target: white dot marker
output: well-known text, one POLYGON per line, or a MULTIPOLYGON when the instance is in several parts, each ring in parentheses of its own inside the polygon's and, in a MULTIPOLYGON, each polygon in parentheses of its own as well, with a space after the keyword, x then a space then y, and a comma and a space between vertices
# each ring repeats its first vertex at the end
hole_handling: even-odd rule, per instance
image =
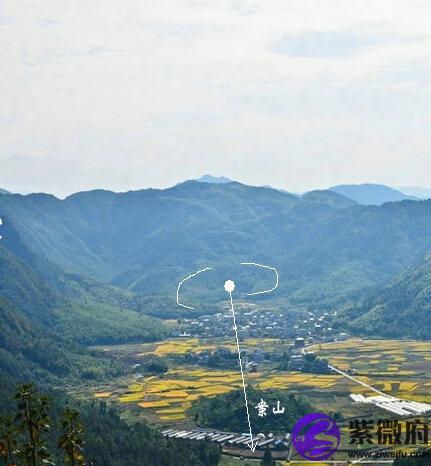
POLYGON ((224 288, 226 292, 230 293, 234 291, 235 287, 235 285, 234 281, 230 280, 227 280, 224 284, 224 288))

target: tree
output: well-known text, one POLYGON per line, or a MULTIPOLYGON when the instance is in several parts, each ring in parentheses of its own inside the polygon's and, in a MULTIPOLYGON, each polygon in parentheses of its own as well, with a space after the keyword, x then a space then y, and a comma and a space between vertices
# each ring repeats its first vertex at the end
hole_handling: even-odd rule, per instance
POLYGON ((108 409, 105 403, 98 404, 94 403, 80 404, 80 414, 73 409, 61 409, 64 399, 55 394, 52 402, 38 393, 32 384, 27 384, 18 388, 15 398, 17 402, 14 415, 9 417, 0 417, 0 466, 53 466, 52 455, 60 466, 118 466, 127 465, 166 466, 217 466, 222 455, 220 446, 207 442, 165 439, 155 430, 139 421, 132 425, 122 421, 115 409, 108 409), (85 460, 83 454, 84 442, 83 424, 85 427, 85 460))
POLYGON ((145 369, 149 372, 156 374, 159 374, 167 372, 168 368, 168 367, 166 363, 162 358, 155 356, 154 356, 148 360, 145 364, 145 369))
POLYGON ((267 447, 264 455, 263 460, 261 463, 262 466, 275 466, 276 463, 275 462, 272 456, 272 455, 271 451, 269 447, 267 447))
POLYGON ((12 417, 9 416, 5 417, 0 417, 0 457, 3 461, 6 466, 12 466, 16 464, 15 459, 17 447, 17 430, 14 425, 12 417))
POLYGON ((18 432, 24 435, 25 440, 20 450, 19 455, 27 466, 53 465, 50 452, 47 447, 47 443, 45 437, 50 429, 48 412, 49 402, 48 397, 38 394, 32 383, 20 386, 15 397, 17 404, 17 414, 16 419, 18 423, 18 432))
POLYGON ((83 447, 84 443, 83 436, 83 428, 79 416, 79 412, 69 408, 67 408, 62 415, 61 424, 63 431, 58 443, 58 447, 64 451, 66 455, 66 464, 73 466, 85 466, 85 460, 83 454, 83 447))

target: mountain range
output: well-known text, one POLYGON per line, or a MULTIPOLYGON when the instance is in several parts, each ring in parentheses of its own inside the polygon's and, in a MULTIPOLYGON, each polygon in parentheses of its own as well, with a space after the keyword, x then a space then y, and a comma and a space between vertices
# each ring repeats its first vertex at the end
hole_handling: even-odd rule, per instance
MULTIPOLYGON (((362 184, 344 184, 331 187, 326 189, 343 195, 351 199, 360 204, 367 205, 381 205, 387 202, 396 202, 404 200, 422 200, 431 198, 431 189, 418 187, 403 187, 398 189, 381 184, 364 183, 362 184)), ((210 175, 205 175, 195 181, 210 183, 226 183, 234 181, 225 177, 217 177, 210 175)), ((278 189, 283 192, 289 192, 285 189, 278 189)), ((265 187, 269 188, 272 186, 266 185, 265 187)))
MULTIPOLYGON (((116 193, 100 190, 75 194, 63 200, 44 194, 0 196, 0 207, 4 224, 13 225, 26 248, 66 272, 102 281, 138 294, 154 294, 175 296, 176 284, 187 274, 207 266, 213 267, 215 273, 207 278, 216 288, 227 273, 233 273, 239 262, 250 261, 273 264, 285 276, 285 285, 280 287, 279 296, 293 301, 313 300, 365 286, 389 278, 429 250, 431 243, 431 227, 428 223, 431 205, 428 201, 387 204, 380 207, 358 205, 345 196, 329 191, 310 192, 300 198, 271 189, 246 186, 239 183, 211 184, 190 181, 166 190, 151 189, 124 193, 116 193)), ((245 291, 261 286, 260 279, 241 267, 238 282, 245 291)))
POLYGON ((253 271, 239 267, 240 262, 251 261, 271 264, 279 269, 284 279, 276 297, 292 303, 313 302, 385 281, 420 259, 431 249, 431 201, 410 201, 387 203, 380 206, 359 205, 347 197, 333 191, 314 191, 300 197, 267 188, 249 186, 234 182, 218 184, 189 181, 165 190, 150 189, 120 193, 99 190, 74 194, 63 200, 44 194, 0 196, 0 211, 4 224, 4 246, 8 244, 7 227, 13 228, 27 250, 70 275, 105 283, 138 295, 157 295, 172 298, 173 309, 177 283, 187 274, 204 267, 213 267, 213 271, 199 282, 196 290, 214 292, 229 273, 237 273, 240 292, 254 290, 271 281, 271 274, 257 276, 253 271))
POLYGON ((2 219, 0 249, 0 310, 2 317, 0 328, 0 373, 11 374, 15 363, 23 377, 29 370, 62 372, 60 360, 82 361, 84 347, 91 344, 147 341, 162 338, 169 331, 157 317, 184 316, 175 303, 177 284, 187 275, 205 267, 211 267, 210 271, 184 286, 182 300, 196 307, 197 312, 210 310, 226 299, 222 284, 229 278, 235 278, 237 297, 271 286, 274 277, 271 273, 244 266, 241 262, 255 262, 276 267, 280 274, 280 287, 269 297, 282 307, 323 306, 340 308, 340 324, 358 333, 378 335, 403 335, 427 337, 431 324, 427 312, 430 300, 431 201, 406 200, 368 207, 332 190, 313 191, 299 197, 269 188, 248 186, 236 182, 210 183, 189 181, 165 190, 151 189, 118 193, 100 190, 77 193, 63 200, 44 194, 21 195, 17 194, 0 195, 0 215, 2 219), (49 353, 42 362, 37 359, 42 338, 49 353), (14 338, 25 351, 18 356, 10 343, 14 338))
POLYGON ((361 184, 359 185, 340 185, 329 188, 329 190, 339 193, 349 198, 362 205, 381 205, 387 202, 397 202, 405 200, 419 200, 417 196, 408 195, 398 190, 384 185, 374 184, 361 184))

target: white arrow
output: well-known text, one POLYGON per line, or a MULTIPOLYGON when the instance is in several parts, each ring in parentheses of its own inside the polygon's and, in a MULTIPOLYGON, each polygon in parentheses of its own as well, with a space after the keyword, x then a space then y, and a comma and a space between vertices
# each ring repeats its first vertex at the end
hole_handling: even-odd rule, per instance
MULTIPOLYGON (((247 444, 252 451, 255 451, 258 441, 254 442, 252 432, 245 384, 242 361, 235 316, 235 313, 233 304, 232 293, 235 288, 235 283, 231 280, 227 280, 224 285, 224 289, 229 295, 231 308, 236 340, 240 370, 244 395, 247 418, 249 429, 250 440, 247 444)), ((273 271, 275 275, 275 283, 272 288, 261 291, 246 294, 250 296, 272 292, 279 286, 279 275, 276 268, 266 265, 250 262, 244 262, 240 265, 251 266, 255 266, 273 271)), ((177 304, 182 307, 193 310, 194 308, 191 306, 186 305, 180 302, 180 290, 183 283, 201 273, 211 270, 209 266, 194 273, 189 275, 180 282, 177 287, 177 294, 176 296, 177 304)))
POLYGON ((247 418, 249 429, 250 441, 247 444, 253 453, 256 448, 257 444, 253 440, 252 430, 251 425, 248 404, 244 376, 239 343, 235 314, 233 303, 232 294, 235 288, 235 283, 231 280, 227 280, 224 285, 224 288, 229 295, 232 314, 237 347, 239 364, 240 368, 242 382, 244 395, 247 418))

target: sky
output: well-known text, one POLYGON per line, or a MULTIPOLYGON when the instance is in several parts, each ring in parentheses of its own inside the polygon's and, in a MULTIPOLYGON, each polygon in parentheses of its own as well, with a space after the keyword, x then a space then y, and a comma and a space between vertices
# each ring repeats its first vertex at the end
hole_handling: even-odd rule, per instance
POLYGON ((73 0, 1 0, 0 7, 0 188, 26 193, 44 191, 62 197, 76 191, 101 188, 117 191, 168 186, 209 173, 256 185, 269 185, 297 192, 344 183, 376 182, 396 186, 431 186, 430 126, 431 120, 431 2, 427 0, 214 0, 73 0))

